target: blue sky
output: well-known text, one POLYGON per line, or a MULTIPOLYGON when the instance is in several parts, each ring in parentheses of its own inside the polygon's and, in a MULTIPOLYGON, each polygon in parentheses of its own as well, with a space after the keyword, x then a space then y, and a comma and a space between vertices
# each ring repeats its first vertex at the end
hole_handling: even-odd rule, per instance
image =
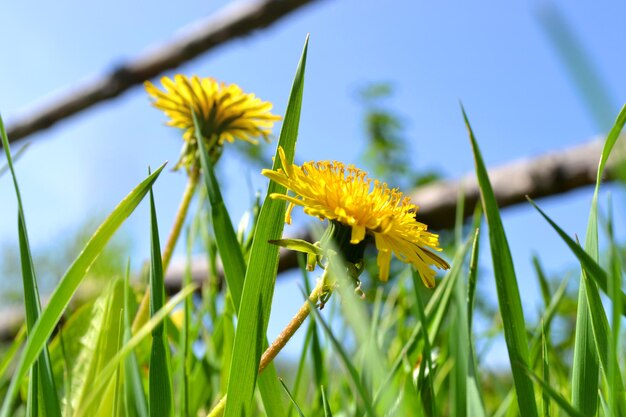
MULTIPOLYGON (((414 154, 412 161, 421 169, 435 169, 451 179, 473 170, 473 161, 459 109, 459 99, 464 103, 488 166, 492 166, 585 142, 604 130, 593 118, 545 33, 538 17, 543 7, 554 3, 576 32, 612 96, 609 119, 613 119, 626 97, 624 40, 626 4, 614 2, 459 2, 324 0, 305 8, 272 27, 219 48, 176 71, 234 82, 275 104, 275 111, 282 115, 305 35, 311 33, 300 135, 296 151, 298 160, 335 159, 358 164, 363 145, 362 110, 354 96, 359 87, 371 82, 389 81, 397 92, 389 104, 404 118, 414 154)), ((114 101, 106 102, 29 139, 33 145, 17 166, 32 244, 36 248, 50 247, 79 221, 103 217, 146 173, 147 165, 157 166, 167 159, 173 164, 181 147, 178 132, 163 126, 164 115, 152 108, 142 88, 136 88, 114 101)), ((57 2, 5 2, 1 5, 0 48, 5 58, 0 71, 0 110, 6 121, 81 80, 100 73, 176 34, 181 28, 223 6, 226 2, 180 1, 174 8, 171 2, 85 2, 72 0, 57 2)), ((524 306, 531 317, 538 306, 537 289, 529 261, 531 253, 538 253, 548 270, 558 272, 576 264, 558 238, 530 207, 524 205, 504 211, 504 219, 524 296, 524 306)), ((238 191, 251 179, 256 190, 264 187, 265 181, 254 168, 227 152, 222 164, 227 202, 236 220, 248 202, 238 191)), ((584 234, 591 192, 585 189, 564 196, 539 202, 569 233, 584 234)), ((184 174, 165 171, 155 187, 161 234, 167 234, 185 183, 184 174)), ((0 179, 0 245, 16 245, 16 206, 8 176, 0 179)), ((122 230, 134 241, 136 264, 148 254, 148 207, 141 206, 122 230)), ((280 301, 269 329, 276 333, 297 306, 295 279, 278 284, 276 296, 280 301)), ((483 296, 494 298, 489 256, 483 256, 483 296)), ((623 204, 623 195, 615 189, 615 205, 623 204)), ((618 230, 623 224, 622 212, 616 209, 618 230)))

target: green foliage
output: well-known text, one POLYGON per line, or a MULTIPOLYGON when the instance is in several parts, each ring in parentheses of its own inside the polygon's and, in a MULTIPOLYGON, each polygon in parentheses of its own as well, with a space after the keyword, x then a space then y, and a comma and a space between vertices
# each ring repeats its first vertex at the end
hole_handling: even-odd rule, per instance
MULTIPOLYGON (((186 230, 187 262, 183 290, 170 297, 165 292, 156 206, 151 190, 163 167, 147 177, 111 212, 98 229, 84 237, 73 262, 61 256, 54 262, 70 265, 57 284, 46 307, 41 309, 35 272, 46 261, 32 255, 13 165, 8 159, 18 203, 20 274, 23 279, 26 322, 12 342, 0 347, 0 395, 3 399, 0 417, 33 415, 77 417, 226 416, 428 416, 626 416, 623 376, 622 319, 626 297, 622 290, 624 252, 616 236, 610 201, 606 224, 606 257, 602 248, 598 224, 600 179, 626 119, 625 107, 610 130, 600 161, 584 248, 537 206, 537 221, 547 220, 580 264, 580 286, 570 285, 569 273, 548 274, 537 256, 531 260, 543 302, 534 320, 524 309, 507 238, 479 147, 466 117, 482 201, 471 222, 463 221, 464 206, 460 195, 454 239, 450 245, 451 269, 437 279, 436 289, 425 289, 417 272, 397 263, 388 284, 373 281, 366 268, 376 266, 375 251, 365 253, 366 270, 358 283, 332 247, 313 273, 302 255, 299 259, 303 285, 302 309, 313 312, 301 323, 304 342, 291 357, 278 355, 277 363, 258 373, 261 356, 268 345, 266 335, 278 265, 279 246, 318 256, 319 248, 309 242, 283 238, 285 203, 270 196, 287 190, 271 182, 263 200, 254 202, 250 215, 236 233, 204 145, 199 140, 203 182, 195 215, 186 230), (95 263, 118 228, 150 192, 150 316, 133 328, 144 288, 138 286, 127 259, 128 247, 122 242, 96 272, 95 263), (209 263, 209 278, 200 290, 191 283, 193 252, 199 248, 209 263), (490 346, 504 335, 510 367, 494 369, 489 362, 490 346), (485 273, 479 262, 483 209, 493 265, 493 275, 485 273), (74 309, 66 309, 88 276, 100 276, 100 291, 87 299, 79 298, 74 309), (312 281, 322 275, 333 283, 321 297, 310 297, 312 281), (482 282, 492 279, 496 282, 498 305, 491 307, 481 288, 482 282)), ((372 148, 382 152, 369 158, 383 176, 401 175, 412 184, 400 121, 377 101, 391 92, 383 85, 370 88, 365 97, 372 148)), ((289 161, 293 160, 302 104, 307 47, 306 43, 293 84, 279 142, 289 161)), ((8 141, 2 127, 2 140, 9 158, 8 141)))

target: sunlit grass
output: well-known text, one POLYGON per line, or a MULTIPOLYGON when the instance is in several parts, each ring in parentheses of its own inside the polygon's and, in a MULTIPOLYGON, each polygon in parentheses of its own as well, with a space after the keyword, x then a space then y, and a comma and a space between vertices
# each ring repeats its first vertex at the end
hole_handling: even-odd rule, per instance
MULTIPOLYGON (((342 241, 329 239, 290 246, 309 254, 301 258, 302 291, 290 296, 303 302, 296 318, 285 329, 287 340, 302 325, 305 340, 295 357, 278 357, 279 366, 264 358, 273 358, 284 344, 274 344, 266 336, 273 299, 280 248, 275 243, 283 236, 286 202, 268 197, 287 190, 272 181, 249 230, 236 233, 213 169, 218 160, 200 133, 206 130, 191 108, 196 138, 185 138, 198 146, 200 158, 192 164, 199 173, 200 204, 185 234, 176 225, 175 240, 186 247, 189 272, 194 248, 202 247, 213 272, 202 290, 191 285, 188 272, 182 291, 168 299, 163 286, 168 262, 164 261, 152 188, 164 167, 149 175, 112 210, 59 281, 46 306, 40 307, 36 269, 28 242, 28 230, 19 192, 18 173, 14 169, 4 128, 0 126, 8 166, 0 174, 11 175, 18 203, 18 231, 26 321, 20 333, 0 352, 0 392, 3 398, 0 417, 19 416, 253 416, 489 416, 626 415, 621 324, 626 296, 622 291, 623 250, 615 240, 611 208, 607 216, 607 248, 599 248, 599 188, 606 163, 626 121, 626 108, 619 113, 601 154, 584 247, 534 202, 537 222, 547 222, 580 263, 580 279, 573 291, 565 276, 547 277, 538 258, 532 260, 545 305, 536 322, 528 319, 501 216, 480 151, 480 133, 471 130, 469 117, 461 110, 469 135, 467 159, 474 158, 482 202, 471 222, 464 222, 460 203, 453 242, 444 249, 451 268, 437 276, 435 289, 425 288, 421 274, 402 262, 392 263, 388 284, 377 280, 376 254, 366 250, 363 258, 344 262, 342 241), (110 279, 98 296, 68 311, 68 305, 89 273, 90 267, 125 220, 149 194, 149 210, 133 214, 150 217, 151 250, 147 298, 128 268, 110 279), (493 370, 485 355, 493 339, 504 336, 509 367, 493 370), (478 261, 480 247, 488 238, 494 275, 483 272, 478 261), (481 281, 494 280, 497 290, 497 306, 480 293, 481 281)), ((280 169, 279 146, 290 163, 294 158, 304 91, 307 50, 306 43, 295 74, 275 153, 273 170, 280 169)), ((189 208, 190 194, 181 215, 184 220, 189 208)))

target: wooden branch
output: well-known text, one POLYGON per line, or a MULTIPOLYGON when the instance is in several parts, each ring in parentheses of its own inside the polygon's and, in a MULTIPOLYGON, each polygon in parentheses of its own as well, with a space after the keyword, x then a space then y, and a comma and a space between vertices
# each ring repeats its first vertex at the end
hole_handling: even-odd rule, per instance
POLYGON ((165 44, 154 47, 147 53, 116 67, 110 72, 69 90, 49 103, 35 109, 26 111, 23 116, 11 121, 7 129, 8 139, 12 142, 49 127, 98 103, 114 98, 129 89, 168 70, 176 67, 224 43, 249 34, 258 29, 266 27, 299 8, 316 0, 264 0, 252 2, 237 2, 202 21, 192 25, 193 29, 165 44))
MULTIPOLYGON (((489 174, 498 203, 503 208, 525 202, 526 194, 535 199, 561 194, 594 183, 602 145, 602 140, 596 140, 563 151, 546 154, 535 158, 522 160, 489 170, 489 174)), ((431 230, 446 229, 454 226, 457 197, 462 186, 465 194, 465 216, 471 215, 479 198, 479 192, 476 179, 472 174, 458 181, 444 181, 431 184, 412 193, 412 198, 420 207, 417 219, 429 225, 431 230)), ((20 307, 0 313, 0 317, 6 318, 0 322, 0 341, 11 340, 22 318, 20 307)), ((180 290, 185 267, 184 261, 173 260, 165 280, 166 290, 171 294, 180 290)), ((201 285, 206 281, 208 270, 206 260, 199 259, 192 264, 192 280, 201 285)), ((279 273, 297 267, 296 252, 281 250, 279 273)), ((611 170, 615 163, 613 159, 609 161, 607 179, 612 179, 611 170)), ((297 238, 311 240, 310 236, 304 233, 297 238)), ((623 147, 613 152, 622 155, 623 147)))

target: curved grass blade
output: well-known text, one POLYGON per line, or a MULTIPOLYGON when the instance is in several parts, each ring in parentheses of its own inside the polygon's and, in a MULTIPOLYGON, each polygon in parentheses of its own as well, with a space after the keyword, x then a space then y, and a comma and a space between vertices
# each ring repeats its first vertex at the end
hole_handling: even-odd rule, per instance
POLYGON ((537 417, 537 409, 532 382, 522 368, 528 364, 529 356, 529 349, 525 323, 517 281, 510 251, 496 201, 482 157, 465 111, 461 105, 464 119, 469 135, 473 151, 482 204, 488 224, 490 243, 499 304, 514 382, 520 413, 526 417, 537 417))
MULTIPOLYGON (((256 384, 258 367, 263 350, 278 264, 278 247, 267 242, 271 240, 281 239, 284 224, 285 203, 268 197, 273 193, 285 193, 285 188, 271 181, 261 210, 250 253, 248 268, 246 274, 233 351, 233 360, 230 372, 225 413, 225 417, 239 417, 243 414, 248 415, 253 399, 254 388, 256 384)), ((304 83, 304 76, 308 41, 307 37, 291 91, 278 145, 283 148, 289 163, 293 161, 300 117, 304 83)), ((280 159, 276 153, 273 168, 277 169, 280 165, 280 159)), ((268 378, 268 374, 263 372, 260 379, 268 378)))
MULTIPOLYGON (((0 117, 0 133, 2 145, 5 151, 8 166, 11 173, 18 205, 18 225, 19 245, 24 295, 24 300, 27 328, 27 332, 30 334, 41 313, 41 306, 36 276, 28 236, 21 195, 14 168, 8 140, 1 116, 0 117)), ((61 412, 48 349, 46 344, 41 352, 31 371, 31 378, 27 404, 35 415, 39 413, 39 406, 46 410, 47 417, 61 417, 61 412), (38 404, 41 397, 42 403, 38 404)))
POLYGON ((542 379, 526 367, 524 369, 527 375, 533 379, 542 387, 543 391, 553 399, 565 413, 571 417, 585 417, 585 415, 580 412, 555 390, 550 386, 550 384, 542 379))
POLYGON ((44 348, 49 337, 56 326, 69 302, 91 266, 115 232, 143 199, 150 187, 158 177, 165 164, 143 181, 127 195, 100 226, 62 278, 51 296, 48 304, 33 328, 17 365, 0 413, 0 417, 9 417, 12 404, 17 395, 22 380, 44 348))
MULTIPOLYGON (((168 417, 173 415, 172 384, 166 326, 161 322, 152 332, 152 342, 149 373, 149 417, 168 417)), ((163 307, 165 300, 165 294, 162 259, 153 191, 150 187, 149 199, 150 203, 151 245, 150 295, 150 316, 153 317, 163 307)))
MULTIPOLYGON (((601 289, 611 298, 611 294, 608 290, 608 275, 606 271, 584 250, 555 223, 534 201, 527 197, 527 199, 553 228, 559 235, 578 259, 582 267, 587 273, 589 278, 591 278, 597 286, 601 289)), ((626 295, 624 292, 620 292, 620 296, 622 305, 626 305, 626 295)))

